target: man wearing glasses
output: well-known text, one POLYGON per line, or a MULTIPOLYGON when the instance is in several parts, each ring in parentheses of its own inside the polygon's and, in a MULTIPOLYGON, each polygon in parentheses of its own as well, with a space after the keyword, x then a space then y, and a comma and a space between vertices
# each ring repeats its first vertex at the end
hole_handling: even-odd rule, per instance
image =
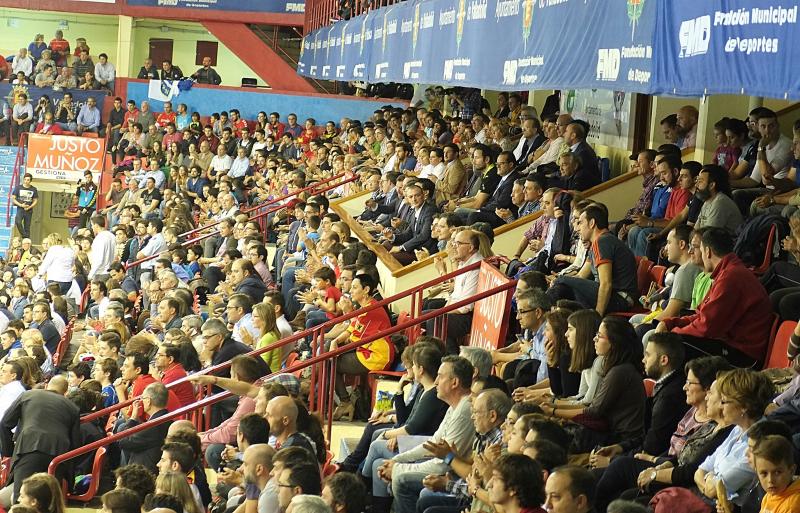
MULTIPOLYGON (((203 343, 203 349, 200 356, 202 361, 213 366, 229 361, 235 356, 249 352, 253 349, 240 342, 235 341, 224 323, 218 319, 208 319, 201 328, 201 336, 203 343)), ((215 404, 212 408, 212 427, 216 427, 226 418, 232 415, 238 404, 238 397, 234 396, 215 404)), ((230 367, 213 372, 214 376, 230 378, 230 367)), ((260 371, 262 376, 270 372, 266 363, 260 358, 255 359, 262 368, 260 371)), ((214 386, 213 393, 222 392, 222 388, 214 386)))

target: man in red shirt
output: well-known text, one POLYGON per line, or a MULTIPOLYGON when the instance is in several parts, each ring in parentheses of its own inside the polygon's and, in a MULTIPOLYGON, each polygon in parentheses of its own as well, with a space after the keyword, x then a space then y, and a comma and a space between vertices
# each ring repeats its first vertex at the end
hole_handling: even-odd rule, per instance
POLYGON ((176 113, 173 111, 171 102, 168 101, 164 103, 164 111, 158 114, 156 118, 156 127, 163 131, 169 123, 176 123, 176 113))
POLYGON ((124 115, 122 125, 120 129, 120 133, 126 133, 129 129, 129 122, 132 120, 134 123, 139 114, 139 111, 134 100, 128 100, 127 105, 127 111, 124 115))
POLYGON ((229 112, 230 116, 230 120, 233 134, 237 139, 241 138, 242 134, 242 130, 248 127, 247 121, 241 118, 240 113, 238 109, 231 109, 229 112))
POLYGON ((285 125, 279 121, 281 115, 277 112, 272 112, 269 116, 269 126, 272 128, 268 135, 272 134, 276 141, 282 136, 285 129, 285 125))
MULTIPOLYGON (((126 401, 129 399, 139 399, 144 389, 150 384, 158 381, 149 373, 149 363, 147 357, 140 353, 135 353, 127 355, 121 368, 121 376, 113 383, 120 402, 126 401)), ((135 408, 133 404, 126 410, 124 414, 126 418, 135 418, 141 421, 145 420, 143 411, 139 408, 135 408)), ((169 396, 167 404, 167 409, 172 412, 182 406, 173 391, 169 391, 169 396)))
MULTIPOLYGON (((160 381, 164 384, 168 385, 187 376, 186 372, 179 360, 180 354, 180 350, 178 346, 171 344, 162 344, 156 354, 155 364, 161 375, 160 381)), ((186 381, 171 388, 171 392, 177 397, 181 407, 196 401, 193 387, 190 382, 186 381)))
POLYGON ((693 315, 663 319, 656 328, 657 332, 671 331, 682 336, 686 345, 686 361, 700 356, 722 355, 735 367, 750 367, 757 362, 763 362, 773 319, 772 307, 766 291, 754 274, 746 268, 739 258, 733 253, 733 239, 726 229, 713 227, 702 231, 700 247, 705 271, 711 273, 712 285, 705 298, 693 315))

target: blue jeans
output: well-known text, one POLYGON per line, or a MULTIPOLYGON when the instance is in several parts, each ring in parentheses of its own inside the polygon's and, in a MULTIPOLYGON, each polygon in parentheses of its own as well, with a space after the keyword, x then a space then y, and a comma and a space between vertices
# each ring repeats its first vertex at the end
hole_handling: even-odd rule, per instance
MULTIPOLYGON (((578 301, 584 308, 591 309, 596 308, 599 287, 599 283, 595 281, 576 277, 564 276, 559 276, 547 291, 547 294, 553 303, 560 299, 568 299, 578 301)), ((629 310, 633 305, 634 298, 630 298, 630 302, 626 299, 618 292, 612 291, 606 309, 606 313, 624 311, 629 310)))
POLYGON ((389 497, 388 485, 378 475, 378 468, 388 459, 390 459, 398 453, 389 451, 386 439, 378 438, 371 444, 361 472, 363 476, 372 479, 372 493, 373 497, 389 497))
POLYGON ((640 257, 647 256, 647 247, 648 243, 647 236, 652 233, 656 233, 660 232, 660 228, 648 227, 643 228, 638 226, 634 226, 628 231, 627 241, 628 245, 635 255, 640 257))
POLYGON ((426 477, 427 473, 422 472, 408 471, 400 474, 399 476, 393 475, 391 486, 392 492, 394 496, 394 513, 415 513, 418 500, 423 489, 422 481, 426 477))
POLYGON ((459 513, 464 509, 469 507, 469 501, 465 498, 451 494, 442 492, 435 492, 426 488, 421 491, 416 507, 416 513, 459 513))

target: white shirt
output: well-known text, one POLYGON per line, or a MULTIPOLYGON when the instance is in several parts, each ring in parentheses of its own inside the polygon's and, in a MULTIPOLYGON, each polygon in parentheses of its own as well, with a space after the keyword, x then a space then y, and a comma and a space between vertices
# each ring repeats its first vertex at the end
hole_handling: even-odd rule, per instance
POLYGON ((482 128, 479 132, 475 134, 475 141, 479 143, 484 144, 486 141, 486 129, 482 128))
POLYGON ((214 156, 211 161, 210 166, 217 173, 226 171, 230 170, 233 163, 233 159, 227 154, 221 157, 217 155, 214 156))
POLYGON ((232 161, 228 175, 231 178, 244 177, 250 165, 249 158, 245 157, 241 158, 238 157, 232 161))
MULTIPOLYGON (((454 278, 454 288, 446 304, 450 305, 464 300, 476 293, 479 279, 479 268, 475 270, 463 273, 454 278)), ((481 261, 483 258, 480 253, 476 251, 469 259, 458 266, 459 269, 481 261)), ((467 313, 473 310, 475 304, 469 304, 458 309, 453 313, 467 313)))
POLYGON ((110 265, 114 262, 116 246, 116 238, 110 231, 103 229, 95 238, 90 249, 89 258, 91 266, 88 277, 91 282, 98 274, 103 275, 108 275, 110 265))
POLYGON ((25 390, 25 388, 20 380, 16 380, 0 387, 0 419, 4 416, 7 410, 11 405, 25 390))
POLYGON ((59 245, 54 245, 49 248, 40 266, 39 276, 46 275, 49 281, 64 282, 71 282, 73 278, 73 267, 75 256, 75 251, 70 247, 59 245))
POLYGON ((21 71, 27 76, 29 76, 33 73, 34 65, 32 58, 27 54, 23 59, 18 55, 13 58, 12 65, 12 72, 14 76, 21 71))
POLYGON ((444 163, 441 162, 435 166, 431 164, 426 165, 420 173, 419 178, 425 178, 433 176, 438 180, 442 178, 444 174, 446 168, 444 163))
POLYGON ((238 342, 244 343, 241 334, 241 330, 246 330, 252 337, 253 341, 257 342, 261 337, 259 330, 254 326, 252 313, 248 313, 241 318, 235 324, 233 329, 232 338, 238 342))
POLYGON ((535 171, 539 165, 555 162, 559 155, 560 149, 563 142, 563 137, 559 137, 554 140, 545 142, 546 148, 543 154, 537 159, 529 165, 526 171, 535 171))
POLYGON ((99 62, 95 64, 95 78, 99 81, 105 81, 107 82, 114 81, 116 72, 114 65, 109 62, 105 64, 99 62))
MULTIPOLYGON (((163 234, 159 233, 152 236, 144 247, 140 250, 144 255, 145 257, 149 257, 164 251, 167 247, 163 234)), ((155 259, 151 259, 141 264, 141 268, 149 270, 153 268, 155 264, 155 259)))
MULTIPOLYGON (((767 160, 772 166, 774 170, 774 178, 786 178, 789 168, 793 158, 792 145, 792 140, 782 134, 772 147, 767 146, 766 151, 766 156, 767 160)), ((760 184, 762 184, 763 177, 762 170, 762 162, 757 160, 751 173, 750 178, 760 184)), ((774 186, 768 186, 768 188, 774 188, 774 186)))

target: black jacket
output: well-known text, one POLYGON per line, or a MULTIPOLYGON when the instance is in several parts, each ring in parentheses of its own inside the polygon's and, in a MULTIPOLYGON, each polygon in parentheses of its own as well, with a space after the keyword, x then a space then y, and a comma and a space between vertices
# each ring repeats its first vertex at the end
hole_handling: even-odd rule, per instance
POLYGON ((257 273, 246 277, 239 283, 234 292, 244 294, 250 297, 254 304, 262 301, 267 290, 266 286, 257 273))
POLYGON ((13 402, 6 412, 0 425, 0 444, 3 456, 13 456, 14 461, 28 453, 37 452, 55 456, 63 454, 82 445, 82 436, 80 428, 78 407, 71 401, 56 392, 36 389, 24 392, 13 402), (14 427, 17 431, 12 434, 14 427))
MULTIPOLYGON (((677 427, 678 423, 683 417, 688 409, 686 402, 686 395, 683 389, 686 377, 683 371, 675 371, 655 386, 652 398, 648 398, 647 405, 648 415, 645 416, 647 427, 641 450, 652 455, 659 455, 668 449, 670 439, 677 427)), ((628 447, 625 440, 619 444, 626 450, 633 449, 633 445, 628 447)))
MULTIPOLYGON (((158 474, 157 464, 161 456, 161 448, 166 438, 171 421, 169 421, 120 439, 118 443, 123 455, 123 461, 127 464, 138 463, 158 474)), ((129 419, 116 432, 126 431, 142 423, 135 419, 129 419)), ((150 419, 161 417, 169 413, 165 408, 153 414, 150 419)))
POLYGON ((437 241, 431 237, 431 227, 436 209, 434 206, 426 202, 422 206, 418 215, 412 210, 412 216, 409 221, 409 225, 406 230, 400 233, 396 234, 393 245, 397 246, 402 245, 404 250, 408 252, 423 248, 427 248, 430 254, 434 254, 438 252, 437 247, 437 241))

